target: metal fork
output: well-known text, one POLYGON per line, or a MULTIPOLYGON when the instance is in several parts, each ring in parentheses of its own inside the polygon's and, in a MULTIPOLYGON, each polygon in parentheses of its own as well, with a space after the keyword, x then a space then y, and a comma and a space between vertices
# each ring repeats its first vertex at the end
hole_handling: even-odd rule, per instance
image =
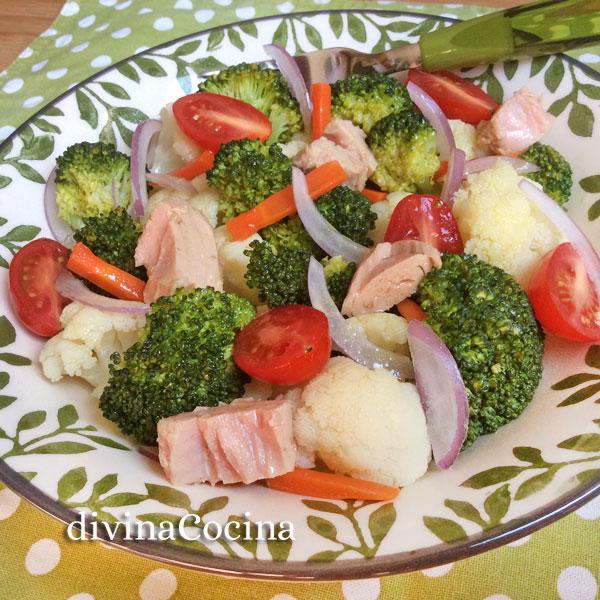
POLYGON ((334 82, 355 73, 374 71, 385 73, 392 73, 419 66, 429 71, 467 67, 525 55, 532 56, 555 53, 600 42, 600 0, 543 0, 493 13, 424 34, 417 43, 403 45, 381 53, 369 54, 341 47, 315 51, 296 56, 295 60, 308 86, 315 82, 334 82))

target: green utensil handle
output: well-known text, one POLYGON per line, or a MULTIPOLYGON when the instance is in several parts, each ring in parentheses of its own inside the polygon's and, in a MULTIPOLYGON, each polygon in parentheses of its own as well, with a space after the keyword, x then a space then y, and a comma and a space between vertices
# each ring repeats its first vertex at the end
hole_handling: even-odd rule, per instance
POLYGON ((469 20, 423 35, 419 41, 423 67, 429 71, 466 67, 484 63, 492 63, 498 60, 525 55, 533 56, 561 52, 577 47, 600 43, 600 0, 542 0, 469 20))

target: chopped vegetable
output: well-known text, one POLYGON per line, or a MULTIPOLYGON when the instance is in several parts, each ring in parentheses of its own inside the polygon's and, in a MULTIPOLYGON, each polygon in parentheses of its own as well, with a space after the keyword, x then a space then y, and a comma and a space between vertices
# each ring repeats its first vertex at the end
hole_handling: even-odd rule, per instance
POLYGON ((201 175, 213 167, 214 161, 214 153, 209 150, 203 150, 195 159, 181 167, 169 173, 172 176, 182 178, 187 180, 191 180, 200 175, 201 175))
POLYGON ((388 196, 387 192, 376 190, 368 188, 364 188, 361 193, 372 203, 375 203, 386 200, 388 196))
POLYGON ((313 108, 312 115, 312 122, 311 135, 313 140, 322 136, 325 129, 331 118, 331 86, 327 83, 314 83, 311 88, 311 96, 313 108))
POLYGON ((98 257, 83 243, 79 242, 74 245, 67 263, 67 268, 76 274, 116 297, 125 300, 143 301, 145 282, 138 278, 104 261, 98 257))
POLYGON ((424 321, 427 317, 426 313, 423 310, 413 299, 407 298, 396 305, 398 311, 400 315, 409 321, 412 320, 424 321))
POLYGON ((399 489, 397 488, 370 481, 358 479, 342 475, 317 471, 308 469, 295 469, 294 471, 266 480, 266 484, 269 488, 294 494, 329 499, 349 499, 369 501, 392 501, 399 495, 399 489))
MULTIPOLYGON (((232 239, 237 240, 245 239, 254 233, 287 217, 296 213, 292 188, 289 186, 275 193, 258 204, 253 208, 227 221, 227 228, 232 239)), ((315 199, 323 195, 344 182, 347 177, 339 162, 333 161, 323 164, 306 175, 307 184, 310 196, 315 199)))

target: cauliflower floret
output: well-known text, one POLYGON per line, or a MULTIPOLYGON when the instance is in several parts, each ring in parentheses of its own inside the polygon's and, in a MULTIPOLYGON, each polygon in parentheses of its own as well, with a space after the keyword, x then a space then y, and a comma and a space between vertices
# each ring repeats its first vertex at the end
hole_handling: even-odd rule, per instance
POLYGON ((44 375, 53 382, 57 382, 65 376, 80 377, 96 388, 94 395, 104 387, 109 377, 108 367, 111 355, 115 352, 123 352, 137 341, 139 331, 145 323, 145 316, 106 312, 74 302, 65 307, 61 315, 62 331, 46 342, 39 357, 44 375))
POLYGON ((249 288, 245 279, 245 275, 249 261, 249 257, 244 254, 244 251, 249 248, 251 242, 263 240, 259 234, 254 234, 242 241, 232 241, 225 226, 220 226, 215 231, 215 240, 217 247, 218 254, 224 277, 224 287, 225 291, 238 294, 251 302, 255 305, 259 304, 258 294, 258 290, 254 288, 249 288))
POLYGON ((218 219, 217 215, 219 208, 219 195, 218 191, 211 188, 206 189, 188 199, 191 206, 203 214, 213 229, 217 227, 218 219))
POLYGON ((408 323, 403 317, 390 313, 378 312, 380 313, 369 313, 352 317, 345 321, 349 326, 363 331, 368 339, 373 343, 389 351, 409 355, 407 340, 407 331, 408 323))
POLYGON ((414 482, 426 472, 430 457, 430 449, 424 413, 414 384, 400 382, 384 369, 370 370, 345 357, 335 357, 330 360, 322 371, 305 386, 295 409, 294 422, 295 439, 301 452, 309 458, 316 454, 331 469, 340 473, 395 486, 403 486, 414 482))
POLYGON ((464 152, 466 156, 466 160, 470 160, 476 158, 479 152, 477 146, 477 135, 476 128, 472 125, 464 122, 458 119, 449 120, 450 127, 452 131, 456 147, 464 152))
POLYGON ((411 192, 397 191, 388 194, 387 199, 373 204, 371 206, 371 210, 376 213, 377 217, 374 228, 370 231, 369 236, 377 243, 383 242, 384 236, 393 212, 400 200, 411 194, 411 192))
POLYGON ((516 278, 525 287, 532 271, 543 255, 561 242, 561 236, 518 187, 520 176, 508 162, 499 159, 493 167, 468 177, 466 183, 455 195, 454 213, 465 245, 465 253, 476 255, 482 260, 501 268, 516 278))
POLYGON ((306 134, 302 133, 295 133, 292 137, 288 142, 284 143, 280 143, 279 145, 284 155, 289 158, 292 159, 310 143, 310 139, 306 134))

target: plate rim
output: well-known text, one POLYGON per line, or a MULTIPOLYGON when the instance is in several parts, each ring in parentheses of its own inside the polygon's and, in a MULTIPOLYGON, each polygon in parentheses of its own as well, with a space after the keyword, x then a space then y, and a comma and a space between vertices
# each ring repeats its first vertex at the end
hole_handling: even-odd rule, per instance
MULTIPOLYGON (((560 519, 600 495, 600 475, 580 485, 540 508, 488 530, 470 536, 460 541, 432 545, 422 549, 399 552, 371 558, 347 559, 326 563, 299 561, 278 562, 264 559, 233 558, 217 555, 207 555, 171 544, 149 541, 128 541, 117 535, 112 541, 102 529, 98 532, 102 542, 143 557, 183 568, 219 575, 266 581, 337 581, 379 577, 427 569, 477 555, 528 535, 560 519)), ((36 118, 81 87, 137 57, 212 32, 250 22, 255 23, 284 17, 288 15, 269 15, 224 24, 187 34, 151 47, 122 59, 96 72, 55 97, 24 121, 0 143, 0 151, 36 118)), ((65 525, 77 519, 80 514, 65 506, 42 491, 0 459, 0 481, 34 506, 65 525)), ((462 19, 422 12, 364 8, 310 10, 291 13, 300 16, 358 13, 378 14, 384 16, 406 16, 455 23, 462 19)), ((600 82, 600 73, 575 58, 559 53, 561 59, 575 66, 591 78, 600 82)), ((92 536, 91 525, 87 524, 86 533, 92 536)))

